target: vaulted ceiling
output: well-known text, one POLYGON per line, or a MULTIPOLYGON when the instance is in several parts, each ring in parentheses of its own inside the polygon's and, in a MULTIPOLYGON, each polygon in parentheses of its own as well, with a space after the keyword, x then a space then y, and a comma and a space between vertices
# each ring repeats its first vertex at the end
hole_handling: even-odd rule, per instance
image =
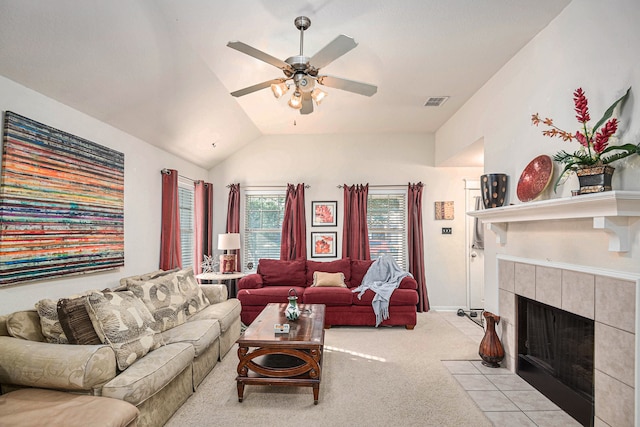
POLYGON ((44 1, 0 0, 0 74, 207 169, 211 168, 241 147, 266 134, 434 133, 501 67, 556 16, 571 0, 538 0, 532 3, 509 0, 414 0, 410 1, 366 0, 137 0, 115 1, 93 0, 52 0, 44 1), (225 46, 229 40, 239 40, 282 60, 299 53, 299 33, 292 22, 299 15, 309 16, 311 25, 304 35, 304 55, 311 56, 341 33, 353 37, 359 45, 321 70, 328 74, 377 85, 379 91, 371 98, 332 88, 323 88, 329 95, 310 115, 301 115, 287 105, 286 99, 275 99, 269 88, 236 99, 228 93, 260 82, 282 76, 281 70, 225 46), (431 96, 450 96, 441 107, 427 107, 423 104, 431 96))

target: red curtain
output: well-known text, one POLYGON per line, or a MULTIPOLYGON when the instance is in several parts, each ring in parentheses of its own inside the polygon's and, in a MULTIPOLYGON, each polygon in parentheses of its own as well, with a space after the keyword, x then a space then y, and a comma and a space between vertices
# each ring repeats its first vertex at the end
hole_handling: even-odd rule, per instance
POLYGON ((367 220, 367 201, 369 185, 354 185, 350 186, 344 185, 344 211, 343 234, 342 257, 357 260, 370 260, 370 253, 367 220))
MULTIPOLYGON (((226 223, 226 233, 240 233, 240 183, 237 184, 230 184, 229 187, 228 203, 226 223)), ((236 255, 237 257, 237 267, 238 271, 243 271, 240 250, 238 250, 236 255)))
POLYGON ((195 254, 194 267, 196 275, 201 273, 201 266, 203 259, 203 255, 212 255, 212 239, 213 217, 213 187, 211 183, 206 183, 202 181, 194 181, 194 220, 195 254))
POLYGON ((182 266, 179 211, 178 190, 178 171, 170 169, 162 169, 162 196, 161 229, 161 237, 160 258, 159 269, 168 270, 182 266))
POLYGON ((226 223, 226 233, 240 233, 240 183, 237 184, 230 184, 229 187, 228 203, 226 223))
POLYGON ((298 258, 302 258, 306 259, 306 224, 305 213, 304 184, 299 184, 296 186, 288 183, 287 188, 284 217, 282 229, 281 248, 280 256, 281 260, 294 260, 298 258))
POLYGON ((420 182, 416 184, 409 183, 408 188, 408 240, 409 262, 409 271, 417 281, 418 287, 419 300, 417 308, 417 312, 427 312, 430 308, 426 285, 424 265, 424 247, 422 217, 422 196, 423 184, 420 182))

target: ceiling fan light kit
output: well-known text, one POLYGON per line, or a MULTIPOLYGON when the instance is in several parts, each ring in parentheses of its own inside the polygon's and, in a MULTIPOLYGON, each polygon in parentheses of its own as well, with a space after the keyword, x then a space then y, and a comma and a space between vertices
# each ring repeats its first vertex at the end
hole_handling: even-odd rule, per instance
POLYGON ((311 57, 306 57, 303 52, 304 32, 312 24, 308 17, 300 16, 293 21, 300 34, 300 54, 290 57, 283 61, 257 49, 238 41, 230 41, 227 46, 281 69, 286 78, 273 79, 232 92, 232 96, 239 97, 270 87, 275 97, 280 99, 289 89, 289 80, 295 86, 295 90, 288 104, 291 108, 300 109, 300 114, 310 114, 313 110, 313 102, 319 105, 328 93, 315 86, 318 84, 370 97, 378 91, 376 86, 342 78, 319 74, 321 69, 357 46, 353 38, 341 34, 311 57))
POLYGON ((274 96, 278 99, 284 95, 289 90, 289 86, 284 82, 282 82, 275 84, 271 84, 271 88, 274 95, 274 96))
POLYGON ((297 91, 295 91, 288 103, 289 106, 294 109, 301 109, 302 107, 302 99, 301 94, 297 91))

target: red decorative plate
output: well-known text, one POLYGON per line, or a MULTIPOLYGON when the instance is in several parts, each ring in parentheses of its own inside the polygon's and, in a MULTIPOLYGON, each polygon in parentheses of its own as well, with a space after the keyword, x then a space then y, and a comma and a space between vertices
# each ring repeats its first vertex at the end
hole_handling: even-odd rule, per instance
POLYGON ((553 162, 549 155, 540 155, 532 160, 524 169, 517 184, 517 195, 520 201, 527 202, 536 199, 547 187, 551 180, 553 173, 553 162))

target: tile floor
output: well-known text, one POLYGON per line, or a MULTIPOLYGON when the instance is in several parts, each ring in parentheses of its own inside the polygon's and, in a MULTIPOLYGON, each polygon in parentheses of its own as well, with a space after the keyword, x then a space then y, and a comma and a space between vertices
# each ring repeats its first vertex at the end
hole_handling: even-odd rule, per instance
MULTIPOLYGON (((565 427, 580 426, 580 424, 517 375, 504 368, 489 368, 482 365, 481 361, 468 361, 442 361, 445 366, 496 427, 530 426, 535 427, 565 427)), ((465 334, 479 343, 484 335, 484 329, 466 317, 457 316, 456 312, 439 312, 446 320, 465 334)))

